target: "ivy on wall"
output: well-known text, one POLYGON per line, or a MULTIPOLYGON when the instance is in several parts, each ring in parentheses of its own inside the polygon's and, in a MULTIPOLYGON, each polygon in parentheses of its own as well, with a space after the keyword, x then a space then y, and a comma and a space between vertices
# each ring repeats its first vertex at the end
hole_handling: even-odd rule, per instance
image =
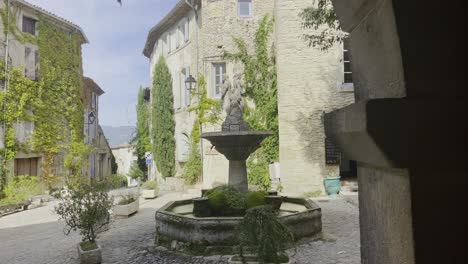
MULTIPOLYGON (((38 26, 39 35, 37 37, 19 32, 14 19, 7 20, 7 10, 0 9, 5 34, 12 34, 19 43, 29 42, 38 46, 39 56, 39 81, 32 81, 25 77, 22 69, 15 69, 11 67, 6 71, 2 63, 1 80, 8 85, 8 90, 0 95, 1 108, 5 110, 0 120, 6 126, 6 134, 5 147, 1 152, 3 162, 13 159, 18 151, 42 153, 41 180, 44 186, 51 190, 58 178, 54 171, 57 155, 66 155, 64 165, 68 169, 69 175, 80 180, 90 149, 83 141, 83 106, 81 100, 82 82, 81 45, 77 35, 66 31, 45 18, 41 17, 38 26), (34 121, 34 130, 28 141, 21 146, 15 139, 14 124, 23 121, 34 121)), ((6 182, 6 170, 2 175, 2 181, 6 182)))
POLYGON ((152 90, 152 98, 153 98, 151 107, 152 111, 152 133, 153 145, 152 151, 156 165, 163 178, 174 176, 175 170, 175 140, 174 135, 175 131, 174 108, 174 101, 172 87, 172 78, 164 58, 160 57, 156 65, 154 70, 152 90))
POLYGON ((149 104, 145 100, 145 90, 141 86, 139 89, 136 110, 137 115, 136 134, 132 141, 133 145, 134 143, 137 154, 137 160, 138 166, 142 172, 146 172, 147 170, 146 160, 145 156, 145 152, 149 152, 151 149, 149 126, 150 115, 149 110, 149 104))
POLYGON ((201 128, 205 124, 215 124, 219 122, 221 109, 221 100, 208 98, 207 93, 206 82, 204 76, 200 74, 198 83, 199 91, 192 94, 192 96, 198 98, 199 102, 194 106, 188 109, 190 113, 194 111, 197 117, 194 123, 190 137, 190 153, 187 162, 184 164, 182 176, 187 184, 195 184, 201 177, 203 171, 202 156, 201 158, 200 135, 201 128))
POLYGON ((236 53, 225 52, 224 57, 232 61, 241 62, 244 68, 243 74, 245 83, 246 97, 252 100, 255 106, 249 108, 247 103, 244 109, 244 118, 253 130, 272 131, 273 135, 265 140, 257 151, 252 154, 247 163, 249 183, 262 186, 266 189, 270 184, 268 165, 279 160, 278 108, 277 99, 277 82, 276 61, 274 53, 274 45, 269 49, 269 42, 274 23, 274 19, 268 15, 265 15, 260 22, 259 27, 254 36, 254 54, 249 54, 248 47, 244 39, 234 38, 234 42, 237 49, 236 53))

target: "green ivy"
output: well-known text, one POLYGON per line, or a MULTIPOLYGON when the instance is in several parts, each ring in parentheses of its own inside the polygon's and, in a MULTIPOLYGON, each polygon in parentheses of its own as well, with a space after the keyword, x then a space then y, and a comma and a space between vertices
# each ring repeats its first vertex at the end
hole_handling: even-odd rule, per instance
POLYGON ((251 155, 247 164, 249 172, 248 177, 251 184, 259 185, 268 188, 270 184, 268 169, 269 164, 279 160, 278 108, 277 99, 277 83, 276 60, 274 50, 274 46, 269 47, 269 42, 275 20, 266 14, 260 22, 259 27, 255 34, 254 41, 254 54, 249 54, 246 42, 242 39, 234 37, 234 42, 237 48, 237 52, 233 53, 229 52, 224 53, 224 57, 232 61, 241 62, 244 67, 244 76, 246 93, 246 97, 250 98, 256 107, 244 107, 244 118, 253 130, 270 131, 274 132, 272 136, 263 141, 261 148, 251 155))
POLYGON ((200 127, 207 123, 212 124, 218 123, 220 119, 221 101, 216 99, 208 98, 207 94, 206 83, 204 76, 200 74, 198 83, 199 91, 191 95, 199 99, 199 103, 189 109, 189 112, 195 112, 197 117, 193 126, 190 138, 190 153, 187 162, 184 164, 182 176, 187 184, 195 184, 201 177, 203 168, 202 159, 200 151, 200 127))
POLYGON ((170 177, 174 176, 175 170, 175 140, 174 136, 175 132, 174 107, 174 103, 172 87, 172 78, 164 58, 160 57, 158 62, 155 67, 154 71, 152 91, 152 125, 153 153, 156 166, 163 177, 170 177))
MULTIPOLYGON (((23 69, 15 69, 11 67, 5 73, 4 64, 0 65, 1 74, 0 78, 8 84, 8 92, 0 94, 0 102, 3 114, 0 120, 6 127, 5 149, 1 150, 3 169, 7 161, 14 158, 18 149, 27 152, 42 153, 41 181, 50 190, 58 179, 53 170, 57 155, 66 153, 65 164, 71 176, 81 176, 83 167, 86 163, 90 148, 84 144, 83 133, 83 106, 81 101, 82 81, 81 44, 77 35, 63 30, 53 23, 48 21, 46 17, 41 17, 38 26, 39 37, 24 34, 17 29, 14 20, 7 21, 7 12, 13 12, 12 10, 0 9, 5 34, 11 34, 22 43, 27 42, 38 45, 39 56, 39 69, 40 77, 39 81, 32 81, 23 76, 23 69), (33 121, 36 126, 28 142, 20 146, 15 140, 14 123, 21 121, 33 121)), ((2 183, 6 181, 6 170, 2 175, 2 183)))

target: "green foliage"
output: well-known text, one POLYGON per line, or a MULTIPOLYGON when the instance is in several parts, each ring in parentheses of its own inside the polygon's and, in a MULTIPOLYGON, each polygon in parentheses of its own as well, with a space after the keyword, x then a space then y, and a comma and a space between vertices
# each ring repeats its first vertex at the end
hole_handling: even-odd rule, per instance
MULTIPOLYGON (((0 107, 4 114, 0 119, 0 123, 4 123, 6 130, 5 148, 0 151, 0 159, 4 168, 7 161, 13 159, 17 151, 43 153, 41 179, 45 186, 50 189, 57 180, 57 175, 53 175, 53 167, 58 153, 68 153, 64 165, 70 170, 69 174, 79 176, 81 175, 81 169, 87 160, 86 156, 89 151, 83 144, 83 108, 81 100, 82 78, 81 55, 81 47, 77 34, 72 34, 49 22, 46 17, 41 17, 38 27, 38 37, 23 33, 17 28, 15 19, 18 11, 13 7, 9 9, 0 9, 0 14, 3 23, 4 35, 11 34, 21 43, 27 42, 37 44, 39 53, 39 66, 40 80, 36 82, 23 77, 23 69, 15 69, 11 67, 6 71, 3 62, 0 67, 1 77, 3 82, 8 84, 8 92, 0 94, 0 107), (33 121, 35 125, 34 131, 27 143, 21 145, 16 142, 13 124, 21 121, 33 121), (9 13, 10 21, 7 19, 9 13)), ((2 169, 1 182, 5 182, 6 171, 2 169)))
POLYGON ((116 162, 115 157, 111 152, 111 174, 117 174, 118 168, 118 164, 116 162))
POLYGON ((42 189, 40 184, 37 178, 32 176, 17 176, 7 184, 4 190, 5 198, 3 203, 12 204, 24 202, 29 198, 36 195, 42 194, 42 189))
POLYGON ((125 175, 115 174, 111 174, 113 175, 106 176, 104 180, 105 184, 106 185, 108 189, 115 189, 124 187, 128 186, 128 180, 126 176, 125 175))
POLYGON ((216 99, 208 98, 205 79, 203 75, 200 75, 198 83, 199 91, 191 95, 199 97, 199 103, 193 107, 189 108, 189 112, 195 112, 197 116, 193 126, 190 138, 190 150, 189 157, 183 168, 182 176, 187 184, 195 184, 200 178, 202 174, 202 170, 203 166, 199 143, 200 143, 200 134, 201 126, 207 123, 214 124, 218 122, 220 118, 221 105, 221 101, 216 99))
POLYGON ((266 192, 262 191, 255 191, 253 192, 248 192, 246 195, 246 208, 248 209, 266 204, 265 200, 265 196, 269 195, 266 192))
POLYGON ((137 161, 134 161, 131 166, 130 169, 128 176, 134 179, 140 178, 141 180, 145 175, 145 174, 140 168, 138 165, 137 161))
POLYGON ((157 190, 158 188, 158 186, 157 181, 153 180, 154 181, 149 181, 145 182, 142 186, 143 189, 148 190, 157 190))
POLYGON ((143 172, 146 172, 147 170, 146 160, 145 153, 151 151, 150 135, 149 122, 150 120, 149 103, 146 102, 144 97, 145 95, 145 89, 141 87, 139 89, 136 110, 137 116, 136 135, 132 140, 135 145, 136 150, 138 159, 138 165, 143 172))
POLYGON ((309 30, 309 33, 305 34, 304 38, 310 46, 318 48, 325 51, 332 47, 337 43, 341 43, 347 36, 347 33, 343 32, 338 21, 332 5, 331 0, 315 0, 312 6, 305 9, 299 15, 302 20, 302 28, 309 30))
POLYGON ((175 140, 174 135, 175 131, 174 110, 174 102, 172 88, 172 78, 164 58, 161 56, 154 70, 152 93, 152 131, 153 147, 152 151, 157 168, 163 177, 170 177, 174 176, 175 170, 175 140))
POLYGON ((251 157, 247 160, 248 176, 248 180, 250 184, 256 185, 260 187, 264 190, 268 190, 270 186, 269 165, 264 156, 264 153, 262 149, 259 149, 251 155, 251 157))
POLYGON ((267 193, 263 191, 259 191, 243 193, 238 191, 231 186, 226 185, 222 185, 212 189, 206 192, 204 196, 208 198, 214 215, 224 216, 235 215, 243 215, 246 209, 251 208, 256 206, 265 205, 265 197, 267 193))
POLYGON ((65 221, 66 227, 63 232, 67 235, 69 235, 71 231, 79 231, 82 237, 83 242, 88 241, 94 243, 103 227, 109 223, 110 217, 109 211, 112 207, 113 201, 109 196, 105 185, 94 183, 92 184, 84 184, 77 186, 72 185, 68 191, 68 194, 62 196, 60 202, 55 208, 55 212, 65 221))
POLYGON ((234 38, 234 42, 237 48, 237 53, 225 52, 224 57, 233 61, 238 61, 242 63, 244 67, 244 72, 243 74, 245 82, 246 96, 252 100, 256 107, 250 107, 246 104, 244 112, 244 118, 253 130, 268 131, 272 131, 273 135, 264 140, 261 148, 249 157, 256 162, 248 162, 248 166, 250 173, 249 180, 253 183, 259 184, 262 186, 270 186, 268 175, 261 172, 268 171, 268 164, 278 161, 279 157, 278 111, 277 102, 277 82, 276 61, 274 47, 269 48, 269 40, 273 29, 274 19, 266 14, 260 22, 259 27, 255 34, 254 41, 254 53, 251 55, 248 50, 246 42, 238 38, 234 38), (262 165, 265 169, 254 168, 262 165))
POLYGON ((276 216, 271 206, 259 206, 247 210, 246 214, 238 227, 238 238, 240 242, 240 253, 242 257, 244 247, 247 247, 255 249, 257 256, 261 263, 279 263, 284 261, 284 252, 290 244, 292 244, 294 240, 292 234, 285 225, 280 222, 276 216))
POLYGON ((116 204, 119 205, 126 205, 132 203, 136 201, 136 198, 134 196, 130 195, 126 196, 122 196, 122 199, 116 204))

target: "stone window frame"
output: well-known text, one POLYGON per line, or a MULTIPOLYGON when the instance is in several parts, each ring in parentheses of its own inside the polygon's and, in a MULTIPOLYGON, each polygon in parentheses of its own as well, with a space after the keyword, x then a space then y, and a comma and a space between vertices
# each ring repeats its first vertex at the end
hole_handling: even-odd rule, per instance
POLYGON ((237 13, 238 17, 243 18, 252 18, 254 15, 254 0, 237 0, 237 13), (241 15, 240 8, 240 2, 249 2, 250 4, 250 14, 248 15, 241 15))
POLYGON ((226 62, 222 61, 218 61, 220 62, 212 62, 212 74, 211 72, 212 78, 212 93, 214 98, 221 98, 221 90, 223 78, 226 73, 227 75, 227 66, 226 62), (224 65, 224 66, 222 70, 219 75, 216 72, 216 67, 221 66, 224 65), (219 82, 219 87, 218 92, 216 88, 217 86, 217 82, 216 84, 217 79, 219 82))
MULTIPOLYGON (((341 48, 342 46, 342 57, 341 61, 342 71, 342 76, 343 80, 339 90, 341 92, 354 92, 354 82, 350 82, 346 82, 346 74, 351 74, 351 80, 353 81, 352 76, 352 69, 348 72, 347 73, 345 64, 348 63, 349 67, 351 67, 351 62, 350 60, 346 61, 345 58, 348 56, 344 55, 349 53, 349 49, 348 51, 347 47, 349 44, 345 38, 342 43, 341 48)), ((348 57, 349 59, 349 54, 348 57)))
POLYGON ((37 24, 38 20, 32 17, 25 15, 23 15, 22 18, 22 31, 23 33, 27 33, 32 35, 35 36, 37 31, 37 24))

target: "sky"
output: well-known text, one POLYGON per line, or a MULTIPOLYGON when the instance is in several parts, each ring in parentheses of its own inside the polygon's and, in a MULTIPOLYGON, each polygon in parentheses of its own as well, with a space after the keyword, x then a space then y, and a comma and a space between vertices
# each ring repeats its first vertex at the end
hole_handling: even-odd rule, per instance
POLYGON ((136 122, 136 115, 135 108, 139 86, 149 86, 149 59, 144 56, 142 52, 149 30, 163 18, 175 4, 178 0, 123 0, 123 6, 119 5, 116 0, 26 0, 31 3, 39 6, 80 26, 84 31, 90 43, 83 45, 83 66, 85 76, 92 78, 106 92, 100 98, 99 120, 101 125, 114 126, 134 126, 136 122))

